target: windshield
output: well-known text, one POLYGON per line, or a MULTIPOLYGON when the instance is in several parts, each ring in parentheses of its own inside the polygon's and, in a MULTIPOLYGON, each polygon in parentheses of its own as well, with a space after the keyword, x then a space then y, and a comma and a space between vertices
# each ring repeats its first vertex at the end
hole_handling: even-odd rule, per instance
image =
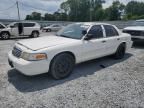
POLYGON ((6 26, 0 23, 0 29, 2 29, 6 28, 6 26))
POLYGON ((70 38, 77 39, 81 39, 83 36, 82 32, 83 30, 87 30, 89 27, 89 25, 79 24, 72 24, 70 25, 69 25, 64 28, 57 33, 58 36, 70 38))
POLYGON ((11 28, 11 26, 16 26, 17 23, 13 22, 14 23, 10 23, 10 24, 6 26, 9 27, 11 28))
POLYGON ((135 26, 144 26, 144 21, 136 21, 132 24, 135 26))

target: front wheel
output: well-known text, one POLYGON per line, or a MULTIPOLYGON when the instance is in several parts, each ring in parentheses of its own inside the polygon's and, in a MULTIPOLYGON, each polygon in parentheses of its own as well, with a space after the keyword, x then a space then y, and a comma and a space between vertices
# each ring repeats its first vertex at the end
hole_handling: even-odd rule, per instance
POLYGON ((39 37, 39 32, 37 31, 33 31, 31 37, 34 38, 39 37))
POLYGON ((75 63, 74 57, 72 55, 65 53, 63 53, 55 57, 52 61, 50 68, 50 72, 54 79, 62 79, 69 76, 73 70, 75 63))
POLYGON ((1 38, 4 40, 6 40, 10 38, 10 36, 8 32, 2 32, 1 34, 1 38))
POLYGON ((118 48, 115 54, 114 55, 115 60, 116 59, 120 59, 124 58, 126 50, 126 48, 125 44, 121 44, 118 48))

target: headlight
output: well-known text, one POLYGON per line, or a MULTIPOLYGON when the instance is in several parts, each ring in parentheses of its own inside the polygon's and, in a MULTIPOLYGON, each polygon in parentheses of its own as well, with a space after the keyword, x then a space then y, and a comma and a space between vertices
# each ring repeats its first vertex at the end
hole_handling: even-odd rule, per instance
POLYGON ((21 58, 23 58, 25 60, 31 61, 35 61, 47 59, 47 55, 43 53, 31 53, 23 52, 21 56, 21 58))

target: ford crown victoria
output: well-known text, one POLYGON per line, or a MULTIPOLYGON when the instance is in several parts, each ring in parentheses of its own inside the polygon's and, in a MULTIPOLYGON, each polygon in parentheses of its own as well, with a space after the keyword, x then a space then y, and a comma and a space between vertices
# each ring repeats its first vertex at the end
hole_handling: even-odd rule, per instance
POLYGON ((50 72, 52 76, 56 79, 61 79, 66 77, 70 75, 74 68, 75 64, 77 64, 85 61, 110 55, 112 55, 116 58, 119 59, 123 58, 127 50, 131 48, 132 45, 131 36, 128 34, 120 32, 117 27, 113 25, 100 23, 76 23, 74 24, 69 25, 58 32, 57 35, 48 36, 27 40, 18 41, 15 45, 13 49, 8 55, 9 64, 14 68, 24 74, 29 76, 34 75, 50 72))

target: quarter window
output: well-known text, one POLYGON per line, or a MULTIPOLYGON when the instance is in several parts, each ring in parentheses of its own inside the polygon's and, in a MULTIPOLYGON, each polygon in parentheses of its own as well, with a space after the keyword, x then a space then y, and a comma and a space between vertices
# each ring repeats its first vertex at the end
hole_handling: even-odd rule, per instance
POLYGON ((92 26, 88 34, 90 34, 94 37, 92 38, 103 38, 103 31, 101 25, 94 25, 96 26, 92 26))
POLYGON ((119 35, 116 29, 112 26, 108 25, 104 25, 105 30, 107 38, 108 37, 118 36, 119 35))

